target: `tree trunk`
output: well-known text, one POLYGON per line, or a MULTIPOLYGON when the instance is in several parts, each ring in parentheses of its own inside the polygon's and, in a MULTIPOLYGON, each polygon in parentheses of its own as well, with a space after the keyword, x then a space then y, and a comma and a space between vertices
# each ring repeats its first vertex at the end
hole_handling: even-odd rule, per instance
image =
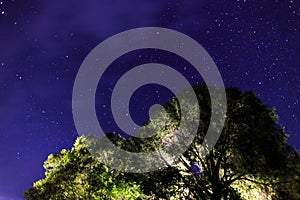
POLYGON ((212 198, 210 199, 215 200, 221 200, 222 198, 222 187, 220 183, 215 183, 217 184, 213 184, 212 193, 212 198))

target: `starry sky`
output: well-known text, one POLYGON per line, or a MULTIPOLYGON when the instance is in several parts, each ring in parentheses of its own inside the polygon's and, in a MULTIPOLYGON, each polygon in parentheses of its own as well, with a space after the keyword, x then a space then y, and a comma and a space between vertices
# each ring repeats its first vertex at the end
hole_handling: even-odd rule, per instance
MULTIPOLYGON (((182 32, 199 42, 208 52, 218 66, 226 87, 238 87, 243 91, 254 90, 260 99, 271 108, 275 106, 279 119, 279 123, 290 135, 288 143, 300 149, 300 130, 299 126, 300 114, 300 58, 299 54, 300 2, 296 0, 249 0, 215 1, 193 0, 189 1, 177 0, 156 1, 136 0, 125 1, 121 0, 54 1, 42 1, 0 0, 0 199, 22 199, 22 193, 31 186, 33 182, 44 177, 43 163, 49 154, 58 152, 63 148, 70 149, 77 136, 72 116, 72 88, 78 70, 83 60, 92 49, 105 39, 122 31, 134 28, 150 26, 170 28, 182 32)), ((119 131, 113 120, 110 110, 110 96, 114 86, 119 78, 130 69, 140 64, 152 62, 162 63, 171 66, 179 71, 193 84, 201 83, 201 78, 184 59, 166 52, 155 50, 139 50, 123 55, 113 62, 99 82, 96 98, 97 117, 106 120, 99 120, 105 131, 119 131)), ((156 85, 146 85, 135 92, 130 105, 133 119, 140 125, 149 117, 147 109, 153 104, 166 102, 172 95, 167 89, 156 85)))

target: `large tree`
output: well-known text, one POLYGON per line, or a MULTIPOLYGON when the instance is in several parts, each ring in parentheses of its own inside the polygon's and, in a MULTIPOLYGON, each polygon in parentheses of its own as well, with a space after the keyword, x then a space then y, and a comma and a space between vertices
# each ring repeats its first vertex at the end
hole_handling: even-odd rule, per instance
MULTIPOLYGON (((211 199, 215 200, 222 199, 269 199, 273 198, 280 199, 288 198, 296 200, 299 196, 299 157, 297 152, 286 144, 287 135, 282 127, 278 126, 275 111, 262 103, 252 91, 244 93, 234 88, 226 89, 228 110, 226 114, 225 126, 217 143, 207 156, 203 157, 200 149, 210 122, 210 116, 212 115, 211 104, 222 102, 217 99, 211 100, 206 85, 200 85, 184 92, 187 96, 192 90, 196 92, 200 107, 200 121, 197 134, 192 144, 185 153, 172 163, 167 162, 167 168, 152 172, 140 174, 132 174, 124 173, 111 169, 100 163, 89 153, 90 145, 96 141, 83 137, 79 138, 71 151, 63 150, 61 153, 50 155, 44 166, 46 170, 46 178, 37 182, 24 194, 27 199, 173 199, 211 199)), ((120 136, 115 137, 113 133, 107 135, 113 143, 128 151, 136 152, 156 150, 184 136, 189 129, 179 130, 181 117, 187 117, 193 120, 193 116, 199 114, 194 112, 193 105, 186 105, 190 108, 189 116, 181 116, 178 101, 176 97, 164 105, 167 112, 167 122, 162 126, 163 120, 158 116, 145 125, 154 129, 160 128, 155 136, 143 139, 132 137, 126 139, 120 136)))

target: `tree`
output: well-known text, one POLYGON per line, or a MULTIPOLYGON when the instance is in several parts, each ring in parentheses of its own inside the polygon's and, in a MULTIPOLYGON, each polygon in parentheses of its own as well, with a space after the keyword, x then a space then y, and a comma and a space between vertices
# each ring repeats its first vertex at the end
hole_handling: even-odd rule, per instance
MULTIPOLYGON (((46 172, 46 178, 35 183, 33 187, 24 194, 27 199, 211 199, 215 200, 224 199, 282 199, 287 198, 296 200, 299 196, 299 153, 286 144, 287 135, 282 127, 277 125, 277 116, 274 109, 270 109, 259 100, 253 92, 243 92, 234 88, 226 89, 228 110, 226 114, 225 126, 217 143, 207 156, 203 157, 200 148, 208 148, 201 146, 208 128, 212 112, 211 107, 212 103, 221 104, 219 99, 210 99, 206 85, 198 85, 193 88, 199 101, 200 109, 200 121, 197 134, 192 144, 186 152, 171 163, 166 162, 169 167, 152 172, 140 174, 130 174, 110 169, 96 160, 88 150, 98 141, 87 137, 79 138, 71 151, 64 150, 58 154, 50 155, 44 165, 46 172)), ((190 129, 180 129, 180 118, 184 117, 193 120, 196 113, 193 105, 188 102, 184 102, 190 111, 188 116, 181 116, 178 100, 175 98, 163 105, 167 112, 167 123, 163 123, 166 116, 157 115, 144 125, 159 131, 156 135, 149 138, 124 138, 111 133, 106 136, 116 145, 128 151, 136 152, 158 150, 162 147, 186 135, 190 129)), ((187 97, 192 90, 182 91, 187 97)))

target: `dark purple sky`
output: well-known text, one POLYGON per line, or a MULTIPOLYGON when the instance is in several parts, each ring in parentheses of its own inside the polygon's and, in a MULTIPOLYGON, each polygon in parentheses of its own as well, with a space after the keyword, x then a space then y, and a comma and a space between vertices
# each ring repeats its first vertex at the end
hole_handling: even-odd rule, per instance
MULTIPOLYGON (((300 62, 299 51, 300 5, 299 1, 260 0, 254 1, 243 0, 239 1, 151 1, 139 0, 125 1, 121 0, 89 1, 36 1, 0 0, 0 170, 0 199, 22 199, 22 193, 31 186, 33 182, 43 177, 44 172, 42 165, 48 154, 58 152, 64 148, 70 148, 77 136, 72 117, 71 103, 72 99, 72 89, 76 74, 85 56, 102 41, 115 34, 128 29, 149 26, 157 26, 178 30, 197 40, 209 53, 215 61, 223 77, 226 86, 234 86, 245 90, 254 90, 264 103, 276 108, 280 124, 286 127, 286 131, 291 135, 288 143, 300 149, 299 121, 300 117, 300 62)), ((102 105, 108 105, 110 98, 109 94, 118 77, 128 69, 138 64, 149 62, 165 63, 178 68, 186 65, 187 69, 183 74, 193 83, 200 81, 199 77, 183 60, 160 52, 142 50, 128 55, 124 55, 113 64, 103 79, 104 90, 97 93, 97 107, 99 107, 99 115, 107 116, 106 126, 108 131, 114 128, 108 109, 102 105)), ((137 97, 142 97, 146 107, 152 103, 164 101, 171 96, 162 89, 145 87, 146 92, 137 92, 137 97)), ((137 119, 147 119, 147 113, 132 111, 143 117, 137 119)))

